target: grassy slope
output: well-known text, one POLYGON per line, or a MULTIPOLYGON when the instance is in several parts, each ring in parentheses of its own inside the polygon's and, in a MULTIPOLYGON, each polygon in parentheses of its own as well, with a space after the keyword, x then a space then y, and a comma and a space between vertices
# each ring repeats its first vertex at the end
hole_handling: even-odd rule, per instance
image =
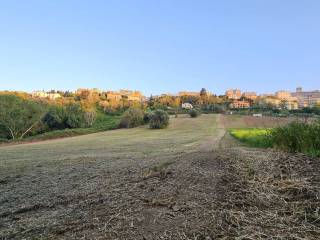
POLYGON ((122 129, 111 131, 101 132, 87 135, 41 142, 0 147, 0 164, 6 167, 1 169, 5 171, 3 173, 0 169, 0 174, 12 171, 17 171, 21 166, 21 169, 27 166, 34 166, 40 164, 65 164, 71 161, 77 161, 87 157, 95 159, 117 159, 130 156, 135 158, 154 157, 160 154, 165 155, 190 150, 199 143, 202 139, 211 136, 215 128, 216 115, 205 115, 194 120, 188 117, 174 118, 170 120, 169 128, 161 130, 150 130, 146 126, 132 129, 122 129))

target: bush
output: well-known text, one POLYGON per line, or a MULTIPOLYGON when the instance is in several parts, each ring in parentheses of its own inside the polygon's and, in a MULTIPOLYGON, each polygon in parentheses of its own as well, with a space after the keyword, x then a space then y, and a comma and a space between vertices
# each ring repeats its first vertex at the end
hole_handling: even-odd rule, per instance
POLYGON ((147 112, 145 113, 144 114, 144 123, 147 124, 149 123, 152 115, 152 112, 147 112))
POLYGON ((159 110, 161 109, 157 110, 152 113, 149 125, 150 125, 150 128, 155 129, 159 129, 166 128, 169 124, 169 117, 168 113, 163 110, 159 110))
POLYGON ((291 123, 286 126, 274 129, 271 133, 272 140, 275 147, 288 151, 293 152, 300 152, 308 154, 312 156, 320 156, 320 121, 311 124, 305 123, 291 123))
POLYGON ((143 124, 144 122, 144 113, 141 109, 135 108, 129 108, 129 109, 125 111, 121 118, 120 122, 119 127, 124 128, 131 128, 136 127, 143 124))
POLYGON ((43 118, 42 121, 50 130, 60 130, 66 128, 65 125, 66 112, 64 107, 60 106, 56 106, 54 105, 55 106, 51 106, 48 111, 43 118))
POLYGON ((62 106, 51 106, 47 113, 45 115, 42 121, 51 130, 61 130, 67 128, 78 128, 86 126, 85 112, 83 110, 80 105, 76 104, 71 104, 64 107, 62 106))
POLYGON ((71 104, 66 106, 66 111, 67 115, 66 122, 68 128, 78 128, 85 127, 85 119, 84 115, 85 113, 84 111, 79 104, 71 104))
POLYGON ((199 116, 200 114, 197 110, 193 109, 192 108, 189 112, 189 114, 191 118, 195 118, 199 116))

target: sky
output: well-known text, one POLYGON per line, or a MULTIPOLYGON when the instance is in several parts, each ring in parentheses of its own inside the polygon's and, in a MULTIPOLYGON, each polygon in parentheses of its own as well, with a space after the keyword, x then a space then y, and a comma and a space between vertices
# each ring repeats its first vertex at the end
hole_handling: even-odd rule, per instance
POLYGON ((320 89, 320 0, 149 0, 6 0, 0 0, 0 90, 22 90, 26 91, 58 89, 65 90, 74 90, 78 88, 99 88, 105 90, 127 89, 140 90, 147 95, 163 93, 175 93, 182 90, 199 91, 203 87, 216 94, 223 94, 227 88, 239 88, 245 91, 255 91, 259 93, 271 93, 277 90, 294 90, 298 85, 307 90, 320 89))

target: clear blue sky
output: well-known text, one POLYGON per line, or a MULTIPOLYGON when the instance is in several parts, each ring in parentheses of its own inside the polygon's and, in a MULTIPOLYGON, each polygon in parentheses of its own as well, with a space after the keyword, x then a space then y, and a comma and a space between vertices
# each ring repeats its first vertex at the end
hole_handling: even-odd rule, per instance
POLYGON ((320 89, 320 0, 133 0, 5 0, 0 0, 0 89, 33 91, 54 89, 73 90, 79 87, 97 87, 103 89, 116 89, 125 88, 142 90, 146 95, 183 90, 199 90, 204 87, 215 93, 221 94, 228 88, 238 88, 263 92, 273 92, 279 89, 294 90, 296 86, 302 86, 306 89, 320 89))

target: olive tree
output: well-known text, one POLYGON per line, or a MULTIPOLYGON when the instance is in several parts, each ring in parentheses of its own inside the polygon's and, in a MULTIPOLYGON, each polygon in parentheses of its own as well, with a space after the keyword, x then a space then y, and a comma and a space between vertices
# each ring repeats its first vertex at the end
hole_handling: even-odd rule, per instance
POLYGON ((19 138, 21 139, 28 133, 37 125, 44 115, 45 109, 44 105, 34 101, 23 99, 17 96, 13 95, 0 95, 0 125, 9 132, 9 134, 12 139, 19 138))

